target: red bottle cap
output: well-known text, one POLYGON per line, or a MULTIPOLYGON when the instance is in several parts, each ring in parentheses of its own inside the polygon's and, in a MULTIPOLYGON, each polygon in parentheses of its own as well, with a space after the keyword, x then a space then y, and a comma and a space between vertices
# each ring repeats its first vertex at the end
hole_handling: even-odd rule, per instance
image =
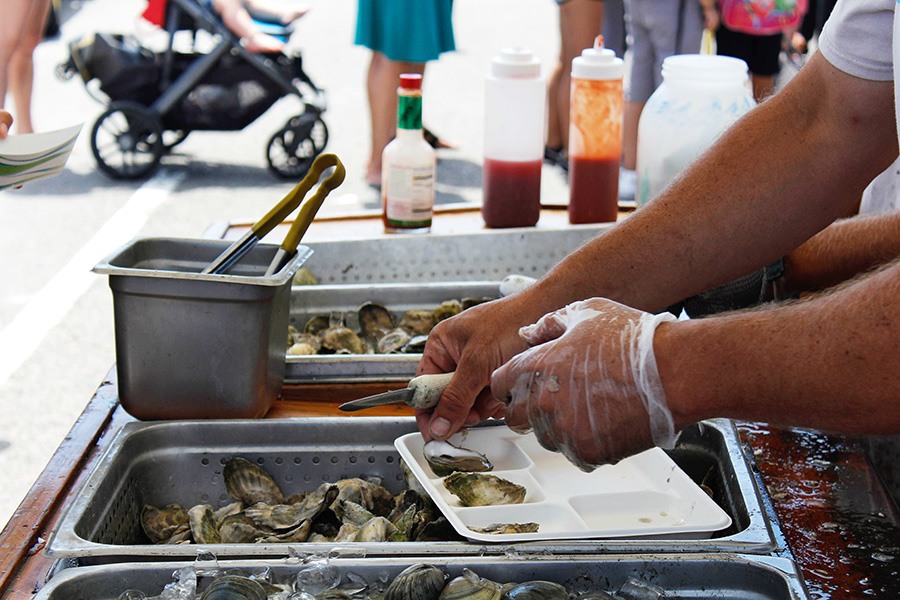
POLYGON ((422 86, 422 75, 418 74, 400 74, 400 86, 402 89, 415 90, 421 90, 422 86))

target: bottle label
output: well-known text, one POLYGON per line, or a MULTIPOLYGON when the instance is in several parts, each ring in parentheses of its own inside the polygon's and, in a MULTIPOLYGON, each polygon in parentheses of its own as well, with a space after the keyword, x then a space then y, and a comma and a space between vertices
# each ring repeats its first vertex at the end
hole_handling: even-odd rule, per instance
POLYGON ((412 228, 427 227, 431 224, 434 201, 434 172, 432 167, 426 166, 419 166, 413 167, 398 165, 389 165, 384 191, 385 216, 390 226, 401 228, 412 228))
POLYGON ((400 95, 398 98, 398 128, 414 130, 422 129, 422 98, 420 95, 412 96, 400 95))

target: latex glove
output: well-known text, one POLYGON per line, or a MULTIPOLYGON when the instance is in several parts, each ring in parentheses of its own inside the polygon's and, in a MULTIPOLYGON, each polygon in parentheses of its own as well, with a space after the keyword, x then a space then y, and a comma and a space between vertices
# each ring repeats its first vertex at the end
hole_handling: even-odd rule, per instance
POLYGON ((669 313, 652 315, 606 299, 595 298, 574 303, 541 318, 537 323, 520 329, 520 335, 532 347, 514 357, 493 373, 490 387, 496 399, 507 402, 506 417, 508 426, 519 433, 526 433, 532 429, 544 448, 560 452, 582 470, 589 471, 602 464, 611 463, 656 445, 665 448, 673 447, 676 437, 672 415, 667 406, 653 351, 654 332, 659 324, 676 319, 669 313))

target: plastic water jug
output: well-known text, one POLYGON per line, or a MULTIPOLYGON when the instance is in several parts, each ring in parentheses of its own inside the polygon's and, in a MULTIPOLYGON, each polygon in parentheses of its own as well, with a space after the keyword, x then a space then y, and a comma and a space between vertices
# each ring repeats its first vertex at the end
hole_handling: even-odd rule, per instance
POLYGON ((637 172, 638 182, 636 197, 639 206, 644 205, 655 197, 680 173, 697 158, 732 124, 755 105, 750 88, 746 62, 732 57, 705 55, 675 55, 664 59, 662 69, 663 82, 647 101, 640 118, 638 132, 637 172))

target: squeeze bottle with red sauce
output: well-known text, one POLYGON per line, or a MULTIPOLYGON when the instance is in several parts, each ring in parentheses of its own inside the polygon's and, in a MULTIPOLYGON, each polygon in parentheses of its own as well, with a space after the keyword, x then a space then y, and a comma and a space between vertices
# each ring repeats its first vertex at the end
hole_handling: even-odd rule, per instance
POLYGON ((570 193, 568 211, 571 224, 615 222, 618 215, 618 181, 621 153, 624 63, 612 50, 595 47, 585 50, 573 60, 571 83, 569 147, 569 179, 570 193))
POLYGON ((485 123, 482 215, 487 227, 498 228, 535 226, 540 216, 540 194, 545 124, 546 84, 541 75, 541 62, 528 50, 515 48, 504 50, 492 59, 490 70, 485 83, 485 123))

